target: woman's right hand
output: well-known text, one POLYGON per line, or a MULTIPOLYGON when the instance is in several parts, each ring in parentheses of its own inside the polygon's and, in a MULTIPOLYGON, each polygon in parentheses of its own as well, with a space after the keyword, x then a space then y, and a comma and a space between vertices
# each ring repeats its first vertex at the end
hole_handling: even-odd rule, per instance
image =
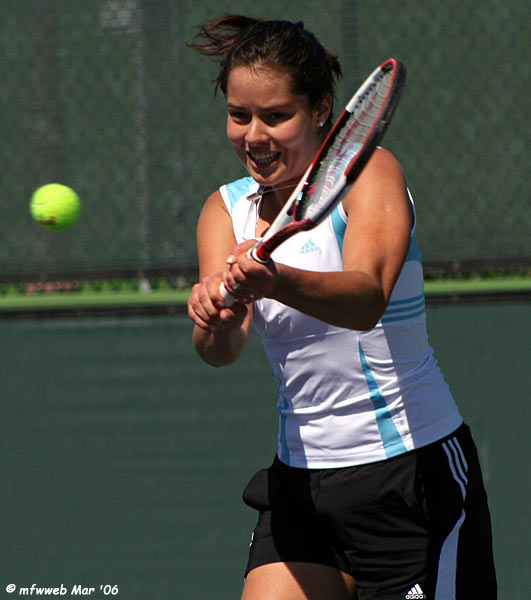
POLYGON ((239 328, 242 324, 247 314, 247 308, 244 304, 237 302, 229 307, 225 307, 223 298, 220 293, 220 287, 222 280, 221 274, 203 278, 200 282, 194 285, 188 301, 188 314, 195 325, 204 330, 215 333, 228 329, 239 328))

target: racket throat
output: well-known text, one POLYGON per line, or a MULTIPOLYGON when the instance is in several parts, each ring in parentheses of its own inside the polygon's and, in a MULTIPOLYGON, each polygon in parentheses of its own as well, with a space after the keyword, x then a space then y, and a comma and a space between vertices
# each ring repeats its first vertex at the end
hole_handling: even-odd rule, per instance
POLYGON ((264 255, 264 252, 261 252, 262 248, 255 246, 249 250, 248 254, 249 258, 250 258, 257 262, 263 264, 267 264, 270 259, 269 253, 264 255))

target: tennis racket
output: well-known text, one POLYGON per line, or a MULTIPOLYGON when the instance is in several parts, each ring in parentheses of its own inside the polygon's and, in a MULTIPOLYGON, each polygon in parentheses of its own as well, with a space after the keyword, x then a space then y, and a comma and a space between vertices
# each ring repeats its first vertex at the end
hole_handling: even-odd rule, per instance
MULTIPOLYGON (((405 82, 406 68, 404 63, 391 57, 375 69, 364 82, 351 99, 327 136, 306 172, 262 239, 249 252, 249 256, 258 262, 267 263, 273 251, 287 239, 299 232, 312 229, 324 220, 349 190, 382 139, 396 107, 405 82)), ((222 282, 220 290, 226 306, 232 305, 235 300, 222 282)))

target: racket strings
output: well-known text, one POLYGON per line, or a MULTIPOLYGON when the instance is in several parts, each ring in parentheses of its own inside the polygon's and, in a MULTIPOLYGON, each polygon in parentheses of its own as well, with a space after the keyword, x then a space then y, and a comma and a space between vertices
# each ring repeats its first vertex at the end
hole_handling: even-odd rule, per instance
POLYGON ((332 191, 340 180, 348 166, 370 136, 374 126, 377 122, 388 95, 388 91, 392 80, 392 72, 383 72, 379 78, 371 84, 356 104, 341 128, 337 133, 328 151, 322 161, 318 172, 311 184, 300 207, 302 215, 309 217, 320 212, 323 206, 327 203, 332 191))

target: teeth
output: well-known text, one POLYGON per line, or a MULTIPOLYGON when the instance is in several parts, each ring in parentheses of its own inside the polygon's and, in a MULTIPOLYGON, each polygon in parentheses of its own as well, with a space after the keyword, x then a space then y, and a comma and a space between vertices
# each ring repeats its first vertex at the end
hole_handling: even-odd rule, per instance
POLYGON ((255 163, 262 165, 266 165, 272 163, 279 156, 279 152, 271 152, 267 153, 249 153, 249 155, 255 163))

